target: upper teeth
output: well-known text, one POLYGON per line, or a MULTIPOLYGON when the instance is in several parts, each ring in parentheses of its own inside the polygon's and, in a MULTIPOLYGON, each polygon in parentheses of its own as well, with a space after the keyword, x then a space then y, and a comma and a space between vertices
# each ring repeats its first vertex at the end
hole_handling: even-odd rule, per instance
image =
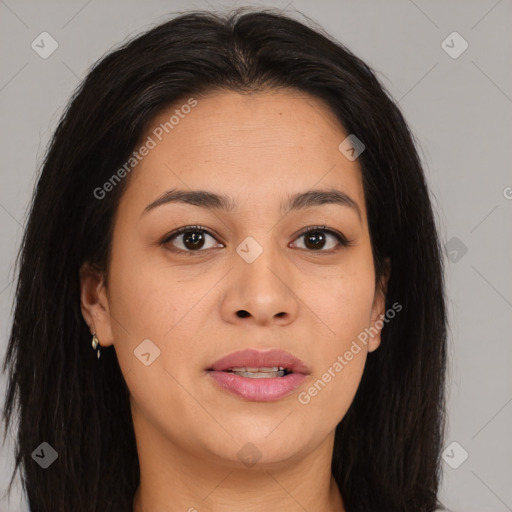
POLYGON ((233 367, 235 368, 231 368, 228 370, 235 372, 273 372, 281 371, 285 369, 284 367, 233 367))

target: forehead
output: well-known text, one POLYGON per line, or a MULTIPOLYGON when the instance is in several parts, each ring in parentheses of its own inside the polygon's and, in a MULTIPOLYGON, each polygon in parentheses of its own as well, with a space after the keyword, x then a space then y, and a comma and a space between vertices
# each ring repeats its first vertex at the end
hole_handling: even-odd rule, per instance
POLYGON ((166 190, 172 188, 209 190, 238 198, 241 204, 251 200, 267 203, 287 195, 320 188, 336 188, 350 195, 358 204, 364 215, 364 195, 358 162, 347 159, 338 147, 348 135, 328 106, 320 100, 301 92, 286 89, 244 94, 231 91, 221 91, 185 99, 159 113, 142 139, 141 145, 151 139, 152 148, 137 165, 130 179, 126 195, 142 197, 149 202, 166 190))

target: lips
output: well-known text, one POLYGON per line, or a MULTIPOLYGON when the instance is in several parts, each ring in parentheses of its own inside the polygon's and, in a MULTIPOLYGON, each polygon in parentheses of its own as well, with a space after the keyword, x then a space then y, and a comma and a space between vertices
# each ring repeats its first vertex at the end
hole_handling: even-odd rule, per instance
POLYGON ((208 371, 228 371, 234 368, 267 368, 280 367, 285 369, 289 373, 298 373, 308 375, 310 371, 306 364, 298 358, 287 352, 282 350, 276 349, 264 352, 253 349, 245 349, 247 350, 238 351, 223 357, 212 364, 208 371))
POLYGON ((305 363, 288 352, 276 349, 264 352, 252 349, 248 349, 227 355, 214 363, 207 370, 207 375, 218 388, 246 401, 267 402, 278 400, 287 396, 297 389, 305 380, 311 372, 305 363))

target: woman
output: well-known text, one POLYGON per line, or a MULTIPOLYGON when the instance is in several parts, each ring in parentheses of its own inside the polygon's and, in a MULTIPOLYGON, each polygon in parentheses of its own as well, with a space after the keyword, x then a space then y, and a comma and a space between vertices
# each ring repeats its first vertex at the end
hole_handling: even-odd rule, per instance
POLYGON ((76 92, 53 137, 38 182, 20 254, 14 320, 4 367, 10 373, 4 413, 7 426, 19 413, 16 460, 32 511, 267 511, 432 511, 441 506, 437 499, 444 420, 446 317, 441 252, 425 179, 412 136, 400 111, 369 68, 341 44, 299 22, 271 11, 241 12, 223 16, 200 12, 186 13, 147 32, 101 59, 76 92))

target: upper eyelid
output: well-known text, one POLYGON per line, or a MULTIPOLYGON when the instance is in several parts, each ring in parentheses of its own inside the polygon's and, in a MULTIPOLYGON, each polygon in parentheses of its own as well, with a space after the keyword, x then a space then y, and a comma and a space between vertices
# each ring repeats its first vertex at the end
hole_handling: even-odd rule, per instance
POLYGON ((220 237, 208 229, 200 226, 190 225, 192 226, 184 226, 173 231, 163 237, 162 242, 167 243, 174 238, 178 236, 182 235, 188 231, 202 231, 206 233, 210 236, 216 239, 220 237))

